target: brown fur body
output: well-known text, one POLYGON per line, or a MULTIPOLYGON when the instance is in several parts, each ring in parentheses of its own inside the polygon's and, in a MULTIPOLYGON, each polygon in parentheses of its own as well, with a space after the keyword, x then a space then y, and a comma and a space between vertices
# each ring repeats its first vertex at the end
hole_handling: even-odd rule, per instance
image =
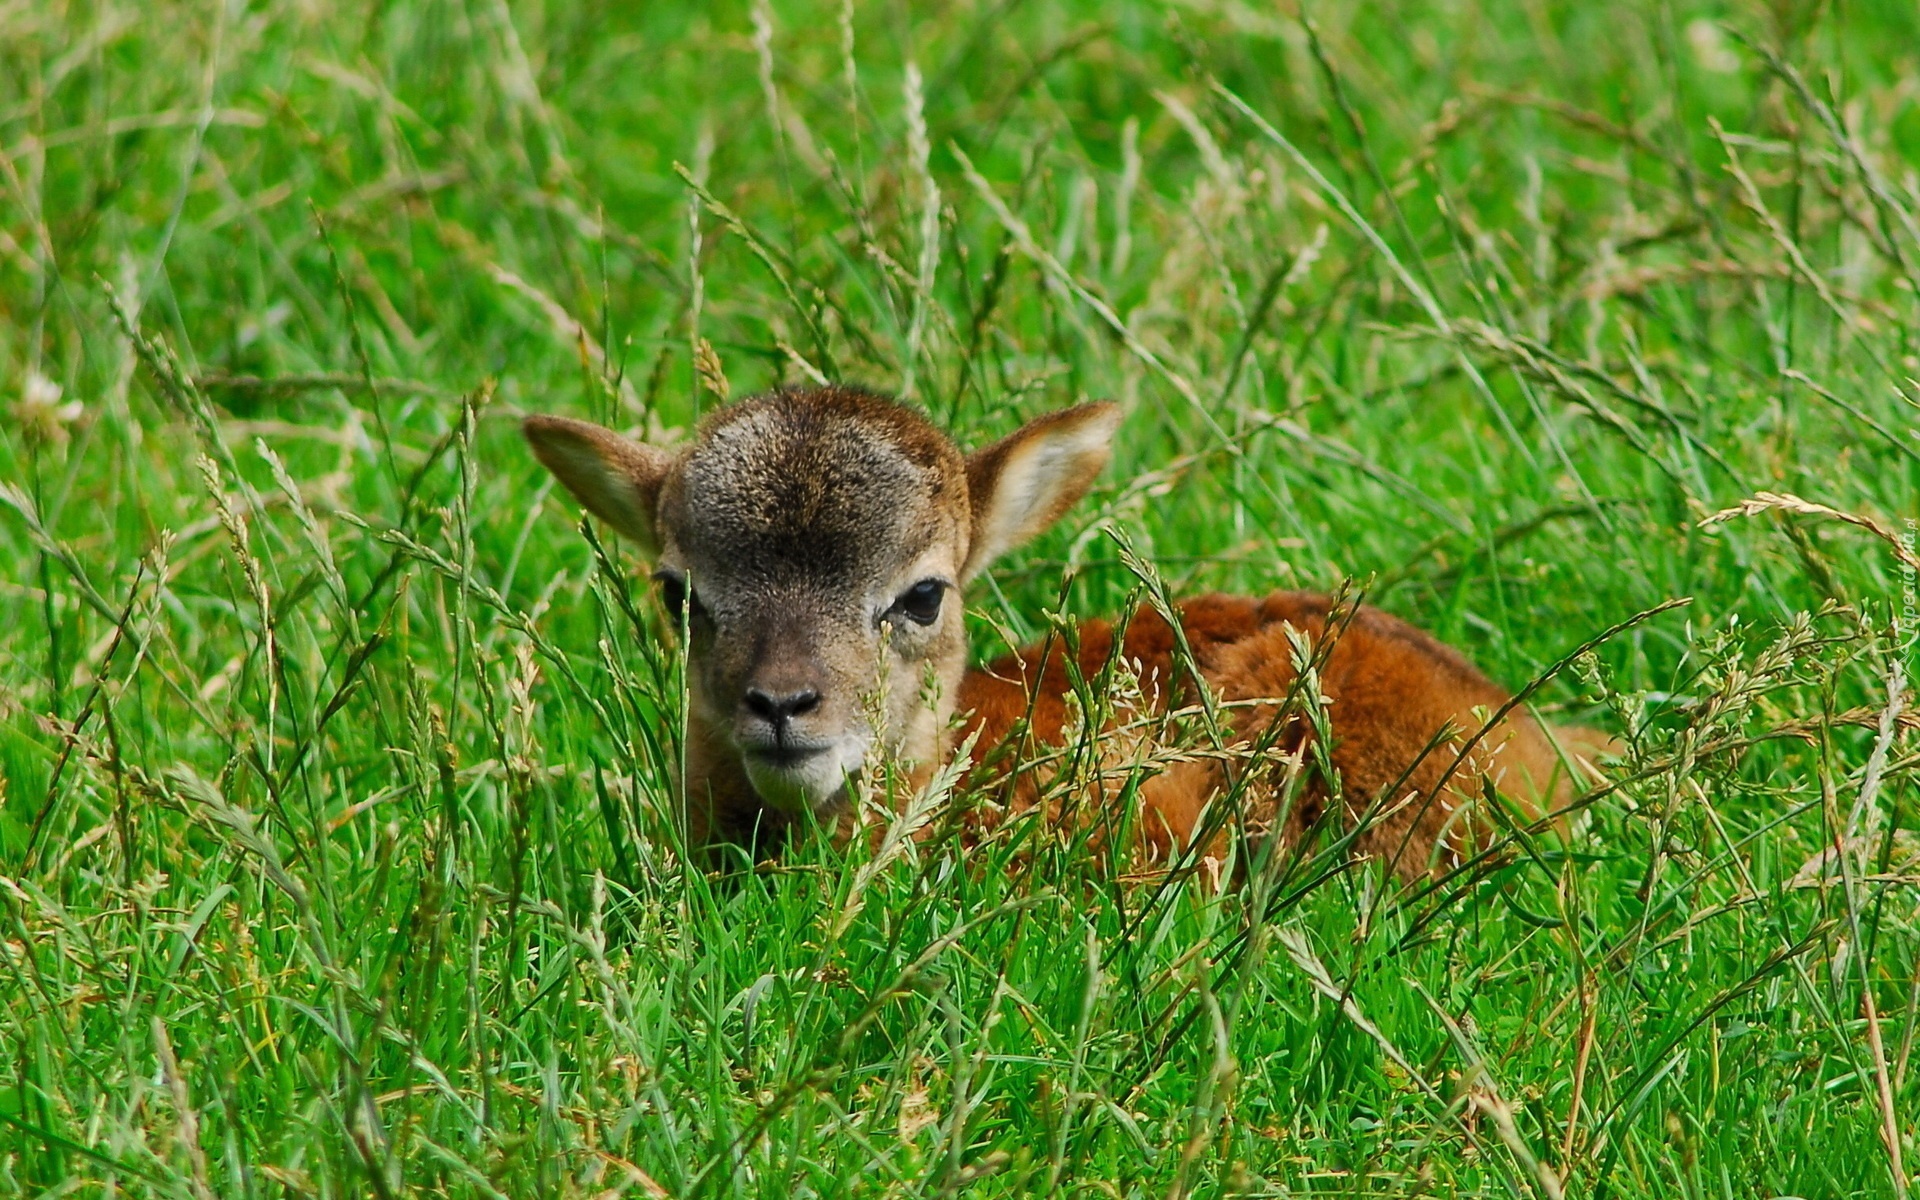
MULTIPOLYGON (((1536 719, 1517 709, 1480 737, 1462 759, 1461 751, 1511 697, 1460 654, 1409 624, 1371 607, 1338 614, 1330 597, 1308 592, 1276 592, 1262 599, 1214 594, 1188 600, 1177 607, 1193 663, 1218 702, 1230 753, 1173 762, 1140 786, 1142 847, 1159 859, 1191 842, 1211 801, 1229 791, 1235 769, 1262 772, 1241 793, 1262 810, 1244 814, 1254 828, 1266 828, 1280 815, 1279 772, 1312 732, 1298 710, 1283 705, 1297 679, 1287 625, 1321 648, 1318 689, 1327 700, 1332 741, 1326 756, 1337 779, 1306 771, 1280 831, 1290 845, 1324 818, 1354 822, 1373 809, 1353 846, 1357 852, 1392 864, 1404 875, 1418 875, 1477 845, 1487 829, 1482 790, 1490 780, 1526 819, 1541 817, 1569 793, 1569 768, 1536 719), (1270 750, 1261 764, 1234 760, 1258 742, 1270 750), (1337 792, 1344 812, 1328 811, 1337 792), (1331 616, 1335 640, 1324 648, 1331 616)), ((1021 729, 1039 746, 1058 745, 1067 731, 1069 675, 1066 649, 1056 638, 1051 650, 1035 645, 967 674, 959 701, 983 768, 975 774, 996 777, 1023 754, 1021 729)), ((1116 656, 1114 624, 1092 621, 1080 626, 1075 673, 1092 680, 1116 660, 1136 674, 1150 717, 1199 701, 1190 676, 1177 666, 1175 633, 1163 617, 1143 607, 1126 624, 1116 656)), ((1035 803, 1048 781, 1028 775, 1011 790, 1013 808, 1035 803)), ((1561 730, 1556 739, 1573 755, 1599 745, 1586 730, 1561 730)), ((1134 748, 1123 742, 1111 756, 1124 761, 1134 748)))

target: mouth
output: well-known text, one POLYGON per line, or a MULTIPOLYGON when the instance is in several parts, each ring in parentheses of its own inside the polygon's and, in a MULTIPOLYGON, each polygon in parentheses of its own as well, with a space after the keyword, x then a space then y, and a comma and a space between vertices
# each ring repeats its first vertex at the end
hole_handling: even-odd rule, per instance
POLYGON ((794 770, 804 767, 829 750, 829 746, 776 745, 748 748, 745 753, 750 762, 780 770, 794 770))
POLYGON ((741 763, 755 792, 769 807, 785 811, 811 810, 824 813, 843 804, 847 780, 858 772, 864 746, 839 740, 822 743, 768 743, 740 746, 741 763))

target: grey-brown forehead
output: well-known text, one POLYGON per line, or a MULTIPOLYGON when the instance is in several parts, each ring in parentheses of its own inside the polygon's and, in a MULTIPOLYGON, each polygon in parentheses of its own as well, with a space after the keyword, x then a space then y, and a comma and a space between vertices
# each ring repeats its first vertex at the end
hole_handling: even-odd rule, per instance
POLYGON ((885 571, 902 556, 917 553, 941 533, 937 492, 949 485, 936 468, 919 465, 884 437, 850 422, 799 420, 777 410, 761 410, 712 428, 687 458, 681 474, 679 538, 682 550, 706 567, 710 576, 758 577, 827 586, 854 585, 885 571))

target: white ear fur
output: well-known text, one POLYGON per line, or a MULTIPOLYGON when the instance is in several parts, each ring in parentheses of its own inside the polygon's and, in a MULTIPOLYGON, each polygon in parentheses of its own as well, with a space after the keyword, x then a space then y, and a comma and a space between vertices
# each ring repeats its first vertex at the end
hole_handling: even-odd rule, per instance
POLYGON ((967 470, 972 519, 972 541, 961 575, 963 581, 978 574, 997 557, 1044 531, 1083 495, 1109 460, 1112 440, 1122 414, 1116 405, 1096 402, 1039 417, 1005 439, 968 457, 967 470))
POLYGON ((670 453, 635 442, 598 425, 570 418, 533 414, 524 419, 521 429, 535 456, 591 512, 621 534, 637 542, 648 555, 658 551, 655 511, 660 489, 673 460, 670 453))

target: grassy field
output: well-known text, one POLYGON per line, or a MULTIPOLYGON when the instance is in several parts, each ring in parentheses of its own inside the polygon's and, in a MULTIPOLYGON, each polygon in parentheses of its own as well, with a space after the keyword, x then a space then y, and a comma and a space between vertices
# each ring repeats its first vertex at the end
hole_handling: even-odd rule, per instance
POLYGON ((940 6, 370 0, 369 4, 25 0, 0 10, 0 756, 0 1195, 242 1197, 1569 1195, 1583 1197, 1907 1196, 1920 1160, 1920 937, 1913 524, 1920 502, 1920 13, 1909 2, 1292 4, 971 0, 940 6), (774 869, 720 879, 684 869, 668 830, 680 724, 678 663, 630 549, 591 538, 517 438, 519 413, 560 411, 670 438, 726 395, 824 376, 902 393, 976 445, 1055 405, 1104 396, 1127 406, 1114 466, 1093 498, 969 597, 978 657, 1079 614, 1117 614, 1157 574, 1174 592, 1352 585, 1459 646, 1548 715, 1607 728, 1628 747, 1565 843, 1523 830, 1446 879, 1404 888, 1320 845, 1250 890, 1135 877, 1027 824, 983 845, 803 846, 774 869))

